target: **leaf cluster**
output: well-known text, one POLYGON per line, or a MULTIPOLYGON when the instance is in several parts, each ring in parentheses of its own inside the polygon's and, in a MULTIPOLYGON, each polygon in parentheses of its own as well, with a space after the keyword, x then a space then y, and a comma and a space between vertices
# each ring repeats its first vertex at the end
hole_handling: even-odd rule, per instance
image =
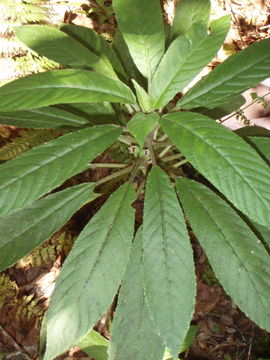
POLYGON ((187 224, 191 227, 206 254, 217 279, 241 310, 261 327, 270 331, 269 295, 270 285, 269 244, 270 206, 269 133, 252 137, 252 127, 243 135, 232 132, 214 120, 237 109, 242 100, 239 94, 270 75, 270 39, 263 40, 232 56, 191 87, 192 82, 215 55, 226 37, 230 24, 228 15, 209 23, 210 0, 180 0, 172 26, 163 23, 159 0, 113 0, 113 6, 118 24, 118 29, 111 45, 92 30, 77 26, 67 25, 56 27, 31 25, 18 28, 17 35, 24 43, 39 54, 61 64, 63 69, 30 75, 0 87, 0 120, 4 124, 40 129, 65 129, 67 133, 21 154, 0 166, 0 228, 3 235, 0 240, 0 269, 9 267, 42 243, 66 223, 75 212, 98 197, 97 189, 102 192, 102 185, 119 178, 123 181, 84 227, 66 260, 57 281, 43 328, 42 358, 50 360, 82 341, 118 295, 117 306, 112 324, 110 344, 101 344, 101 358, 142 360, 166 358, 165 348, 175 360, 186 337, 194 310, 196 289, 195 268, 187 224), (69 178, 89 168, 111 168, 110 174, 95 182, 87 182, 51 193, 69 178), (136 201, 138 197, 144 200, 143 221, 138 231, 134 231, 136 201), (100 158, 108 161, 98 162, 100 158))

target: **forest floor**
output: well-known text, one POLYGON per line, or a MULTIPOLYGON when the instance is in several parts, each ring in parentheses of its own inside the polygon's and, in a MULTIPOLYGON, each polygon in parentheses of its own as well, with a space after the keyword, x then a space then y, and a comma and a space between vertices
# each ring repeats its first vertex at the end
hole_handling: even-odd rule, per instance
MULTIPOLYGON (((39 334, 42 318, 48 306, 54 284, 63 262, 71 248, 77 234, 84 225, 83 213, 78 213, 56 234, 41 247, 15 265, 0 274, 0 357, 9 360, 31 360, 38 359, 39 345, 39 334)), ((181 355, 183 359, 194 360, 249 360, 270 359, 270 334, 260 329, 244 315, 224 292, 214 275, 200 246, 194 238, 193 244, 197 273, 197 302, 192 324, 198 325, 198 332, 194 343, 186 352, 181 355)), ((237 0, 233 1, 224 0, 212 0, 212 17, 219 17, 226 13, 231 13, 232 21, 232 28, 223 48, 209 66, 209 70, 230 55, 246 47, 255 41, 270 37, 270 3, 262 1, 237 0)), ((66 22, 87 26, 95 29, 100 32, 109 34, 114 30, 115 24, 113 15, 107 16, 97 11, 88 16, 91 1, 85 1, 81 8, 68 10, 63 16, 66 22)), ((0 125, 0 146, 4 146, 16 137, 20 137, 22 129, 0 125)), ((67 359, 90 358, 76 347, 58 359, 67 359)), ((109 338, 109 327, 100 323, 96 327, 102 335, 109 338)), ((142 208, 138 202, 136 218, 140 221, 142 208)), ((165 7, 170 19, 170 6, 171 0, 166 0, 165 7)), ((99 201, 95 201, 91 212, 95 212, 100 205, 99 201)), ((94 172, 91 180, 106 175, 94 172)), ((72 180, 78 183, 84 173, 72 180)), ((250 296, 247 289, 246 297, 250 296)))

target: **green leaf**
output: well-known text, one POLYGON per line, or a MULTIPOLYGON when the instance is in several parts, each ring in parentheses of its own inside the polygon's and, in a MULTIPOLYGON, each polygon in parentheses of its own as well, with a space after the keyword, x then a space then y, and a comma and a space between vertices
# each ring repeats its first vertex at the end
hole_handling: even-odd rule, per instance
POLYGON ((0 166, 0 216, 8 214, 26 206, 38 198, 60 185, 67 179, 74 175, 83 171, 88 167, 88 163, 94 159, 116 141, 121 132, 120 128, 110 125, 106 125, 88 128, 69 134, 62 136, 36 148, 34 148, 5 163, 0 166))
POLYGON ((69 66, 73 68, 91 68, 107 76, 117 78, 109 61, 105 55, 101 56, 97 55, 81 43, 72 37, 54 27, 46 25, 24 25, 16 29, 16 34, 19 39, 30 48, 37 52, 37 53, 61 64, 65 66, 69 66))
POLYGON ((84 125, 90 123, 85 119, 76 115, 55 107, 47 107, 43 108, 29 110, 25 110, 10 112, 0 112, 0 122, 3 124, 23 127, 30 128, 48 128, 71 127, 76 127, 84 125))
POLYGON ((160 108, 167 104, 176 94, 184 89, 194 78, 211 60, 215 55, 222 44, 230 27, 230 16, 225 16, 212 22, 210 35, 208 35, 207 30, 201 23, 195 23, 190 30, 188 37, 182 36, 174 40, 162 59, 155 74, 151 85, 149 94, 153 108, 160 108))
POLYGON ((195 279, 193 257, 192 250, 185 224, 183 214, 176 195, 168 177, 159 167, 153 167, 148 178, 146 189, 143 225, 143 271, 147 301, 155 324, 160 335, 163 339, 174 359, 176 360, 180 345, 183 343, 186 333, 187 333, 194 309, 195 297, 195 279))
POLYGON ((54 105, 58 108, 68 112, 74 114, 87 120, 89 124, 93 125, 110 124, 117 124, 117 118, 114 110, 112 104, 106 102, 102 103, 86 103, 66 104, 62 104, 54 105))
POLYGON ((183 112, 179 113, 175 113, 164 116, 160 121, 162 127, 172 141, 186 157, 189 162, 235 205, 236 207, 255 221, 266 226, 270 226, 270 190, 269 186, 270 180, 270 171, 268 166, 260 157, 255 150, 251 147, 241 138, 226 128, 203 115, 187 112, 183 112))
POLYGON ((147 360, 151 359, 156 360, 162 359, 164 351, 164 347, 160 338, 157 333, 150 316, 144 293, 142 266, 142 232, 139 228, 135 238, 125 276, 123 280, 118 298, 117 310, 113 322, 111 336, 111 342, 109 348, 109 360, 147 360))
POLYGON ((215 120, 220 119, 225 116, 228 115, 237 110, 243 105, 245 104, 245 98, 241 95, 234 97, 233 99, 226 103, 222 104, 218 107, 213 109, 201 108, 197 108, 192 110, 207 116, 215 120))
POLYGON ((78 346, 86 353, 97 360, 106 360, 108 359, 107 352, 109 341, 102 336, 96 331, 92 329, 91 329, 85 337, 79 342, 78 346))
POLYGON ((100 195, 93 193, 95 185, 90 183, 86 183, 55 193, 35 202, 30 206, 7 216, 0 218, 0 230, 1 234, 0 243, 0 272, 15 263, 44 242, 69 220, 70 217, 85 203, 93 200, 100 195))
POLYGON ((268 228, 258 224, 253 221, 252 221, 250 227, 254 233, 258 236, 258 238, 262 239, 262 240, 265 246, 266 244, 270 249, 270 230, 269 226, 268 228))
POLYGON ((121 62, 125 70, 131 79, 135 79, 138 83, 142 84, 145 80, 142 75, 137 68, 130 54, 129 50, 121 32, 118 27, 116 31, 115 35, 113 38, 112 46, 114 50, 121 62))
POLYGON ((106 77, 101 74, 84 70, 78 70, 69 69, 65 70, 56 70, 28 76, 11 82, 5 85, 0 88, 0 111, 27 110, 60 103, 77 103, 86 102, 99 103, 104 101, 126 103, 135 103, 136 99, 130 89, 120 81, 106 77))
POLYGON ((259 151, 265 158, 266 160, 270 161, 270 138, 264 137, 259 137, 251 136, 253 137, 248 137, 248 140, 252 143, 250 144, 254 144, 259 151))
POLYGON ((218 279, 224 288, 241 310, 261 327, 270 330, 270 316, 269 299, 270 277, 270 267, 269 256, 261 243, 235 211, 223 200, 206 187, 194 181, 182 178, 177 183, 177 189, 186 214, 192 228, 196 236, 201 244, 218 279))
POLYGON ((82 26, 66 24, 62 24, 60 27, 61 30, 82 44, 92 52, 98 56, 103 58, 106 56, 108 60, 109 60, 115 71, 120 77, 124 79, 126 78, 126 74, 120 61, 116 55, 114 51, 108 42, 100 35, 95 31, 86 27, 82 26))
POLYGON ((77 104, 63 104, 29 110, 25 110, 6 112, 0 112, 0 122, 3 124, 29 128, 38 129, 47 129, 77 127, 89 124, 94 125, 108 124, 116 123, 115 113, 110 104, 96 103, 79 103, 77 104))
POLYGON ((144 146, 145 141, 147 137, 157 124, 158 124, 159 116, 158 114, 154 112, 149 114, 145 114, 141 112, 135 114, 129 122, 128 121, 127 127, 129 131, 136 139, 141 148, 145 147, 144 146))
POLYGON ((209 18, 210 16, 211 4, 209 0, 181 0, 178 4, 177 9, 176 7, 175 15, 172 27, 172 34, 173 38, 186 34, 194 23, 201 22, 206 29, 208 26, 209 18))
MULTIPOLYGON (((193 343, 194 342, 199 329, 199 326, 197 325, 191 325, 187 333, 183 343, 180 348, 179 351, 180 354, 188 349, 193 343)), ((168 350, 166 350, 164 355, 163 360, 171 360, 172 358, 168 350)))
POLYGON ((177 108, 190 109, 203 106, 211 109, 231 100, 233 96, 238 95, 260 82, 270 75, 270 39, 266 39, 253 44, 247 48, 231 56, 218 66, 205 77, 198 82, 192 89, 188 91, 178 103, 177 108))
POLYGON ((142 111, 147 112, 149 112, 151 108, 150 100, 149 97, 148 93, 144 90, 144 88, 139 85, 136 81, 132 79, 132 82, 136 91, 136 93, 140 107, 141 107, 142 111))
POLYGON ((47 315, 47 343, 45 360, 51 360, 80 341, 90 328, 92 328, 109 306, 113 300, 124 274, 132 244, 134 220, 134 210, 130 205, 135 199, 135 194, 130 182, 118 188, 86 226, 76 241, 67 259, 57 280, 55 289, 47 315))
POLYGON ((136 65, 140 71, 146 78, 151 79, 164 52, 165 42, 165 37, 161 11, 159 1, 155 0, 142 1, 140 0, 114 0, 113 5, 119 26, 128 47, 131 55, 136 65))

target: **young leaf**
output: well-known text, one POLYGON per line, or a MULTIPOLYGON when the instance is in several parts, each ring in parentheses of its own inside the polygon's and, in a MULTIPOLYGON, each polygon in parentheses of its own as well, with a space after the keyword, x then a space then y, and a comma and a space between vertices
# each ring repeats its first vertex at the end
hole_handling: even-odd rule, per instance
POLYGON ((266 226, 270 226, 270 215, 269 211, 270 203, 270 169, 253 148, 248 145, 244 140, 223 126, 202 115, 189 112, 183 112, 179 113, 175 113, 164 116, 160 121, 162 127, 172 141, 186 157, 191 164, 234 204, 236 207, 255 221, 266 226))
POLYGON ((112 327, 111 340, 109 347, 109 360, 151 360, 162 360, 164 351, 164 347, 161 339, 158 335, 151 319, 145 297, 143 284, 142 261, 142 232, 139 228, 135 238, 125 276, 123 280, 118 298, 117 308, 112 327))
POLYGON ((210 61, 215 55, 222 44, 230 27, 230 16, 225 16, 212 22, 211 27, 212 30, 209 36, 207 30, 201 23, 195 23, 190 30, 188 37, 182 36, 174 40, 162 59, 154 76, 150 89, 150 97, 153 108, 160 108, 167 104, 176 94, 184 89, 194 78, 210 61))
POLYGON ((25 110, 9 112, 0 112, 0 120, 2 124, 4 124, 35 129, 39 128, 43 128, 51 129, 55 128, 64 127, 76 127, 84 125, 89 123, 86 119, 66 111, 51 106, 37 109, 29 110, 25 110))
POLYGON ((119 26, 128 47, 131 55, 136 65, 140 71, 146 78, 151 79, 159 62, 163 56, 165 44, 165 37, 159 0, 149 0, 145 1, 137 0, 114 0, 113 4, 119 26))
POLYGON ((148 93, 144 90, 144 88, 139 85, 133 78, 132 81, 132 82, 136 91, 136 93, 140 107, 141 107, 142 111, 147 112, 149 112, 151 108, 150 100, 149 97, 148 93))
POLYGON ((7 216, 0 218, 0 233, 2 234, 0 240, 0 272, 15 263, 44 242, 55 232, 68 221, 71 216, 86 202, 92 201, 100 195, 93 192, 95 185, 90 183, 86 183, 69 188, 51 195, 35 202, 30 206, 7 216))
POLYGON ((145 79, 139 71, 134 63, 134 62, 130 54, 129 50, 121 32, 118 27, 116 31, 115 35, 112 42, 112 47, 115 52, 120 60, 125 70, 131 79, 135 79, 139 84, 142 84, 145 80, 145 79))
POLYGON ((86 226, 76 241, 67 259, 57 280, 55 289, 47 315, 47 346, 44 360, 51 360, 80 341, 89 329, 93 327, 112 302, 123 276, 127 264, 133 237, 134 211, 130 204, 136 199, 131 183, 126 183, 117 190, 112 195, 86 226))
POLYGON ((126 78, 126 74, 122 65, 119 59, 110 45, 103 37, 93 30, 82 26, 66 24, 61 24, 60 28, 63 32, 67 34, 82 44, 91 51, 98 56, 102 57, 106 56, 108 60, 109 60, 115 71, 120 77, 124 79, 126 78))
POLYGON ((78 345, 84 352, 98 360, 106 360, 108 359, 107 352, 109 341, 102 336, 96 331, 92 329, 91 329, 85 337, 80 341, 78 345))
POLYGON ((136 103, 135 97, 129 88, 124 84, 118 80, 112 79, 98 73, 84 70, 78 70, 68 69, 66 70, 56 70, 28 76, 11 82, 5 85, 0 88, 0 111, 27 110, 60 103, 75 103, 86 102, 99 103, 104 101, 126 103, 136 103))
POLYGON ((69 66, 73 68, 91 68, 109 77, 117 78, 117 77, 109 61, 105 55, 101 56, 96 54, 72 37, 54 27, 46 25, 25 25, 16 29, 16 34, 19 39, 30 48, 37 52, 37 53, 61 64, 65 66, 69 66))
POLYGON ((88 128, 69 134, 62 136, 36 148, 34 148, 5 163, 0 166, 0 216, 8 214, 26 206, 38 198, 60 185, 67 179, 76 174, 86 169, 90 161, 91 161, 115 142, 121 132, 120 128, 110 125, 106 125, 88 128))
POLYGON ((270 269, 269 256, 261 243, 235 211, 223 200, 206 187, 194 181, 182 178, 177 183, 177 189, 186 214, 194 232, 204 249, 218 279, 226 291, 232 298, 239 307, 244 312, 261 327, 270 331, 270 315, 269 300, 270 278, 270 269))
POLYGON ((192 251, 181 208, 176 195, 168 177, 159 167, 153 167, 148 178, 146 189, 143 226, 143 272, 146 296, 152 317, 159 333, 168 348, 174 359, 176 359, 180 346, 183 342, 189 327, 190 321, 194 310, 195 294, 195 282, 194 267, 192 251))
POLYGON ((145 114, 140 112, 135 114, 129 122, 128 121, 127 127, 129 131, 136 139, 141 148, 145 147, 144 146, 145 141, 147 137, 157 124, 158 124, 159 117, 160 116, 156 113, 145 114))
POLYGON ((176 10, 171 32, 173 38, 186 34, 194 23, 199 22, 203 24, 205 29, 207 29, 210 15, 211 6, 211 2, 208 0, 181 0, 178 4, 176 10))
POLYGON ((266 39, 253 44, 236 54, 231 56, 218 66, 205 77, 198 82, 192 89, 187 92, 177 105, 177 108, 191 109, 198 107, 206 107, 210 109, 214 108, 232 99, 233 96, 240 94, 263 80, 270 75, 270 39, 266 39))

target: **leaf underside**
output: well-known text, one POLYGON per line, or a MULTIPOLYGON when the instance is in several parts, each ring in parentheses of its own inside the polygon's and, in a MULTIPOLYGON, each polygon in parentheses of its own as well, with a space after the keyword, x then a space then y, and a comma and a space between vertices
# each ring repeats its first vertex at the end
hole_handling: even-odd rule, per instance
POLYGON ((270 266, 269 257, 262 244, 236 212, 223 200, 206 187, 194 181, 182 178, 177 183, 177 189, 187 217, 194 232, 204 249, 218 279, 226 291, 232 298, 242 311, 247 315, 261 327, 270 331, 270 313, 269 302, 270 280, 270 266))
POLYGON ((172 141, 185 156, 190 163, 220 191, 241 211, 255 221, 266 226, 270 226, 270 190, 269 186, 270 180, 270 171, 268 166, 260 157, 255 150, 251 147, 241 138, 229 130, 205 116, 198 114, 187 112, 182 112, 165 115, 160 121, 162 127, 172 141))

